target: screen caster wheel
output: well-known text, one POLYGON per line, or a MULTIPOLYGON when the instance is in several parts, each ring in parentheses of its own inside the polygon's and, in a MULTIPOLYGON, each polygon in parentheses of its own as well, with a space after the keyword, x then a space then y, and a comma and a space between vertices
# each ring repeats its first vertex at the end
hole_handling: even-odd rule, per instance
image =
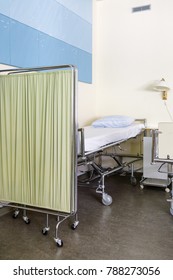
POLYGON ((76 229, 79 223, 79 221, 75 221, 71 226, 71 229, 74 230, 76 229))
POLYGON ((14 212, 12 216, 15 220, 17 218, 19 214, 19 210, 18 210, 14 211, 14 212))
POLYGON ((50 229, 44 228, 42 230, 42 234, 45 235, 47 235, 49 230, 50 229))
POLYGON ((63 247, 63 241, 61 239, 57 239, 56 241, 55 239, 57 246, 58 247, 63 247))
POLYGON ((23 219, 26 224, 30 224, 31 221, 30 220, 28 217, 23 217, 23 219))

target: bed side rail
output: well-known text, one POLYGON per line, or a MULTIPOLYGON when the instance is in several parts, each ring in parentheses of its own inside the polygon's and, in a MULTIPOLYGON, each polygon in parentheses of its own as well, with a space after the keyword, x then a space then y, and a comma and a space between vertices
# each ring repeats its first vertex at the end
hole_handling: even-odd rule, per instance
POLYGON ((82 156, 80 157, 85 158, 85 147, 84 132, 84 128, 79 128, 78 131, 78 156, 82 156))
POLYGON ((173 159, 168 155, 164 158, 160 158, 159 155, 159 134, 160 134, 163 132, 158 129, 153 129, 152 132, 152 163, 160 162, 163 163, 169 163, 173 164, 173 159))
POLYGON ((144 118, 139 119, 141 118, 137 119, 135 119, 135 122, 139 122, 144 124, 145 128, 147 124, 147 120, 144 118))
MULTIPOLYGON (((83 158, 81 159, 85 159, 87 155, 92 154, 94 152, 98 152, 98 150, 87 152, 85 150, 85 141, 84 128, 78 128, 78 156, 81 157, 83 158)), ((147 122, 146 119, 140 118, 142 119, 138 118, 140 119, 135 119, 135 122, 143 123, 145 128, 144 128, 143 132, 144 130, 144 136, 145 134, 145 130, 147 122)), ((121 141, 117 141, 117 142, 110 143, 109 145, 106 145, 106 148, 107 148, 120 144, 121 141)), ((103 150, 105 147, 101 147, 103 148, 100 148, 100 150, 103 150)))
POLYGON ((155 130, 151 130, 152 142, 152 162, 150 163, 155 163, 157 161, 158 157, 158 136, 159 130, 157 129, 153 129, 155 130))
POLYGON ((147 120, 144 118, 139 119, 141 118, 137 119, 135 119, 135 122, 144 124, 144 130, 143 128, 144 136, 146 136, 146 134, 147 120))

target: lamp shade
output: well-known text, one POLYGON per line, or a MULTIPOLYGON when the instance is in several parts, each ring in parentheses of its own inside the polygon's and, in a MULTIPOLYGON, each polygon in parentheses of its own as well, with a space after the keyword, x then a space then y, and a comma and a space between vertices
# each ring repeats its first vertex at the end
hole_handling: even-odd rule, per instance
POLYGON ((154 90, 158 91, 162 91, 160 92, 165 91, 169 91, 170 89, 163 78, 162 77, 161 81, 160 81, 154 86, 154 90))

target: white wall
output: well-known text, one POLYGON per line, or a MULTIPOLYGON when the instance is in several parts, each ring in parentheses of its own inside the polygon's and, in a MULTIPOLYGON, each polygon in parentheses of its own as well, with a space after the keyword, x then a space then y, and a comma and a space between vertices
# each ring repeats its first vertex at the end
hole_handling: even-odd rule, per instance
POLYGON ((90 84, 80 83, 79 81, 78 88, 78 117, 79 127, 81 127, 90 124, 96 117, 96 93, 95 86, 90 84))
MULTIPOLYGON (((151 85, 156 81, 163 77, 172 89, 173 89, 173 82, 172 76, 173 72, 173 40, 172 36, 173 24, 172 10, 173 12, 173 0, 168 0, 103 0, 97 1, 97 24, 96 28, 97 38, 96 50, 97 54, 96 77, 97 81, 96 111, 98 116, 114 114, 125 114, 133 116, 137 118, 146 118, 149 126, 157 126, 158 121, 171 121, 163 100, 161 98, 161 94, 152 90, 151 85), (146 12, 132 13, 131 10, 133 6, 151 4, 151 10, 146 12)), ((173 90, 168 93, 167 105, 173 116, 173 90)))

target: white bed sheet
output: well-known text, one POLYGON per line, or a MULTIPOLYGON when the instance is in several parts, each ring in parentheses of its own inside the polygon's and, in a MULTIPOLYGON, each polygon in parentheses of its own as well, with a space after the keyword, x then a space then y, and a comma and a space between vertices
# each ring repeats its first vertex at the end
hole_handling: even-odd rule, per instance
POLYGON ((114 142, 122 142, 136 136, 141 133, 141 131, 145 128, 144 124, 140 123, 134 123, 131 125, 126 127, 118 128, 95 128, 91 126, 88 126, 84 127, 85 143, 85 152, 89 152, 91 151, 98 150, 98 149, 114 142))

